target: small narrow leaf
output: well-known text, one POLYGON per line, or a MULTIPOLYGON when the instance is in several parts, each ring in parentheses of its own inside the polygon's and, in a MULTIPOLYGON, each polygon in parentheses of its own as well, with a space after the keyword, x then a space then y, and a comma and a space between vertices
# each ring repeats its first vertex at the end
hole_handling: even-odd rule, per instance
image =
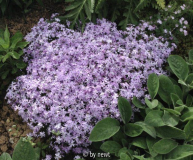
POLYGON ((154 99, 158 91, 159 87, 159 79, 157 75, 153 73, 154 74, 150 74, 147 81, 147 85, 149 93, 151 97, 151 99, 154 99))

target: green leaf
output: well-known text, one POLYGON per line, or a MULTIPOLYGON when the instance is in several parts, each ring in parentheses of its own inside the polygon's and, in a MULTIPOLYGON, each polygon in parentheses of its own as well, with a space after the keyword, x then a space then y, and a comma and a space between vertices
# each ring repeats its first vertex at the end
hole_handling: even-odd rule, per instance
POLYGON ((154 157, 158 155, 158 153, 157 153, 153 150, 153 146, 158 140, 155 139, 149 136, 145 138, 147 139, 146 140, 147 146, 152 157, 154 157))
POLYGON ((11 52, 9 52, 14 59, 19 59, 20 57, 20 56, 17 52, 13 51, 11 52))
POLYGON ((145 108, 145 105, 140 102, 136 97, 133 97, 132 103, 138 108, 143 109, 145 108))
POLYGON ((193 73, 189 74, 185 82, 190 85, 193 81, 193 73))
POLYGON ((17 68, 20 69, 24 69, 27 65, 23 62, 18 62, 20 63, 16 63, 17 68))
MULTIPOLYGON (((23 34, 20 32, 16 32, 12 38, 11 36, 11 44, 10 48, 13 49, 15 49, 17 44, 19 45, 19 42, 22 41, 23 37, 23 34)), ((21 44, 20 43, 20 45, 21 45, 21 44)))
POLYGON ((120 160, 133 160, 129 157, 131 156, 129 156, 125 153, 121 153, 120 156, 120 160))
POLYGON ((188 113, 184 113, 181 117, 181 120, 184 122, 189 120, 193 120, 193 112, 186 112, 188 113))
POLYGON ((177 94, 180 99, 183 99, 183 93, 181 89, 178 85, 174 85, 174 90, 176 94, 177 94))
POLYGON ((149 93, 151 97, 151 99, 154 99, 157 94, 159 87, 159 79, 157 75, 153 73, 154 74, 150 74, 147 81, 147 85, 149 93))
POLYGON ((9 53, 8 53, 3 57, 2 62, 4 63, 11 55, 10 51, 9 53))
POLYGON ((139 125, 143 128, 143 132, 144 131, 154 138, 156 138, 156 132, 154 127, 150 126, 143 122, 136 122, 135 124, 139 125))
POLYGON ((145 98, 145 102, 147 106, 151 109, 152 109, 158 106, 158 100, 154 99, 151 103, 147 98, 145 98))
POLYGON ((128 101, 128 100, 122 97, 119 97, 118 103, 118 107, 123 121, 125 124, 129 122, 132 114, 132 109, 129 102, 128 101))
POLYGON ((189 93, 186 99, 186 106, 191 107, 193 104, 193 98, 189 93))
POLYGON ((23 49, 30 43, 28 42, 18 42, 15 48, 17 49, 18 48, 23 49))
POLYGON ((116 120, 108 117, 109 118, 106 118, 98 122, 92 131, 89 138, 90 141, 95 142, 104 140, 108 139, 114 135, 119 131, 120 127, 119 121, 116 120))
POLYGON ((171 139, 162 139, 160 140, 153 145, 153 150, 159 154, 167 154, 177 147, 178 145, 178 143, 171 139))
POLYGON ((184 130, 186 135, 186 141, 192 141, 193 139, 193 120, 190 120, 185 126, 184 130))
POLYGON ((121 144, 122 143, 121 139, 126 137, 126 135, 120 130, 114 135, 113 135, 112 139, 113 137, 113 141, 115 141, 121 144))
POLYGON ((125 134, 131 137, 135 137, 140 135, 143 131, 143 128, 141 126, 131 123, 129 123, 125 125, 125 134))
POLYGON ((28 142, 23 141, 23 139, 21 138, 16 145, 14 150, 13 153, 13 160, 36 160, 36 154, 34 149, 30 143, 28 142))
POLYGON ((132 141, 132 145, 136 146, 143 149, 147 149, 146 139, 142 137, 138 137, 136 138, 132 141))
POLYGON ((168 125, 169 126, 176 126, 177 125, 179 121, 179 117, 175 115, 168 112, 169 111, 164 111, 164 114, 162 118, 164 123, 168 125))
POLYGON ((8 29, 6 25, 6 28, 4 34, 4 39, 7 44, 10 45, 10 34, 8 29))
POLYGON ((169 106, 172 102, 170 96, 171 93, 174 93, 174 86, 170 79, 166 76, 162 75, 160 76, 159 77, 159 83, 160 81, 159 89, 158 93, 160 97, 161 97, 163 101, 167 103, 169 106))
POLYGON ((190 156, 193 155, 193 145, 190 145, 186 144, 184 145, 180 145, 177 147, 172 151, 166 155, 165 159, 168 160, 182 160, 182 159, 190 156))
POLYGON ((173 93, 171 93, 170 96, 174 107, 178 106, 177 105, 176 102, 181 98, 177 97, 179 96, 173 93))
POLYGON ((11 156, 7 153, 3 153, 0 157, 0 160, 12 160, 11 156))
POLYGON ((188 54, 189 56, 189 60, 193 62, 193 49, 191 49, 188 54))
POLYGON ((174 115, 178 115, 176 116, 181 115, 181 113, 175 110, 166 108, 163 108, 163 110, 165 110, 174 115))
POLYGON ((3 73, 1 76, 1 77, 3 80, 7 78, 7 74, 8 75, 10 70, 8 70, 4 72, 3 73))
POLYGON ((185 61, 181 56, 175 55, 170 55, 168 59, 168 61, 169 65, 174 73, 179 79, 184 80, 187 78, 189 71, 188 65, 187 65, 185 61))
POLYGON ((162 119, 163 113, 163 111, 155 110, 153 110, 149 112, 145 118, 144 122, 149 125, 155 127, 164 126, 165 124, 162 119))
POLYGON ((108 152, 111 153, 115 153, 119 152, 119 151, 122 147, 120 144, 114 141, 107 141, 103 143, 100 148, 101 150, 108 153, 108 152))
POLYGON ((163 138, 169 138, 184 139, 185 137, 185 132, 175 127, 169 126, 163 126, 156 128, 157 136, 163 138))

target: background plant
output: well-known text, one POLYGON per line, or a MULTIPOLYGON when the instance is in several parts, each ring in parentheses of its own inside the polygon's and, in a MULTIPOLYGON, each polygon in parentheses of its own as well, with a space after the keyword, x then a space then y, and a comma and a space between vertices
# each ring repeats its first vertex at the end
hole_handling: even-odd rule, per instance
POLYGON ((18 12, 25 14, 29 12, 30 11, 30 7, 36 2, 37 2, 41 5, 43 6, 43 4, 42 0, 0 0, 0 8, 1 12, 0 13, 0 17, 5 15, 9 16, 9 17, 13 15, 13 11, 18 14, 18 12))
POLYGON ((148 89, 151 99, 145 98, 145 105, 134 97, 132 103, 141 110, 139 113, 135 113, 135 119, 133 124, 130 120, 132 113, 131 105, 129 103, 125 98, 120 97, 118 103, 119 110, 123 121, 121 124, 116 119, 106 118, 97 123, 92 131, 89 139, 93 142, 98 142, 106 140, 102 145, 98 145, 99 152, 107 152, 111 153, 111 159, 119 159, 123 160, 138 159, 156 160, 163 159, 191 159, 193 154, 192 150, 193 148, 192 142, 193 138, 192 131, 193 116, 192 107, 193 103, 192 90, 193 89, 192 66, 187 64, 191 61, 192 64, 193 50, 189 51, 189 58, 187 63, 179 56, 173 55, 168 58, 168 62, 172 71, 177 76, 178 81, 163 75, 158 76, 155 74, 150 74, 147 83, 148 89))
POLYGON ((18 76, 24 73, 24 69, 26 66, 26 64, 22 61, 23 49, 23 48, 27 46, 28 42, 23 41, 23 37, 22 33, 18 32, 14 35, 11 38, 7 27, 5 31, 1 30, 0 31, 0 89, 1 103, 2 105, 5 94, 6 90, 8 86, 11 82, 13 80, 18 76))

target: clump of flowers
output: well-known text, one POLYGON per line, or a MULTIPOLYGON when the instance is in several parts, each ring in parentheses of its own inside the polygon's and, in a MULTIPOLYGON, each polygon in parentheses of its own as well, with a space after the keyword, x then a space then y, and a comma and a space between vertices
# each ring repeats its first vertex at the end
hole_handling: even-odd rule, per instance
POLYGON ((32 136, 41 137, 51 137, 51 142, 50 146, 56 151, 55 159, 58 159, 66 153, 72 152, 79 153, 83 153, 90 144, 88 140, 89 134, 96 122, 108 116, 116 118, 120 117, 117 106, 117 99, 119 95, 130 99, 134 96, 139 98, 144 96, 147 89, 143 86, 149 74, 153 72, 159 75, 165 73, 161 67, 164 62, 174 48, 169 46, 169 43, 161 40, 153 35, 147 35, 145 32, 146 28, 152 28, 152 26, 143 24, 139 26, 129 25, 126 31, 121 31, 117 30, 116 24, 104 20, 98 20, 97 24, 89 23, 86 25, 84 33, 72 30, 57 22, 49 23, 42 18, 39 22, 25 38, 31 43, 25 51, 26 53, 24 59, 30 64, 27 68, 27 74, 19 77, 13 82, 9 88, 6 96, 9 104, 12 104, 13 109, 18 110, 18 112, 24 120, 33 130, 32 136))

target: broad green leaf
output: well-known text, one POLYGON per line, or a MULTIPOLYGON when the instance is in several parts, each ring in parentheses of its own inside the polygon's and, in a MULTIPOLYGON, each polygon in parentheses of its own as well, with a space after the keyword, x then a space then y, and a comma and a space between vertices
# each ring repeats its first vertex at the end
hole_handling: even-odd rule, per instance
POLYGON ((19 59, 20 57, 20 56, 17 52, 13 51, 11 52, 9 52, 14 59, 19 59))
POLYGON ((120 160, 132 160, 130 156, 129 156, 125 153, 121 153, 120 156, 120 160))
POLYGON ((138 138, 134 138, 132 142, 132 145, 136 146, 143 149, 147 149, 146 139, 143 137, 136 137, 138 138))
POLYGON ((130 104, 127 99, 123 98, 124 97, 119 97, 118 102, 118 106, 122 119, 125 124, 129 122, 132 114, 132 109, 130 104))
POLYGON ((172 151, 172 150, 178 146, 178 143, 171 139, 162 139, 160 140, 153 145, 153 150, 159 154, 167 154, 172 151))
POLYGON ((178 115, 176 116, 181 115, 181 113, 173 109, 163 108, 163 110, 165 110, 174 115, 178 115))
POLYGON ((145 97, 145 102, 147 106, 151 109, 152 109, 158 106, 158 100, 154 99, 152 102, 150 101, 146 98, 145 97))
POLYGON ((7 27, 7 25, 4 33, 4 39, 7 44, 10 45, 10 33, 7 27))
POLYGON ((29 43, 30 42, 18 42, 15 48, 17 49, 18 48, 24 49, 29 43))
POLYGON ((10 51, 9 53, 8 53, 3 57, 2 62, 4 63, 11 55, 10 51))
POLYGON ((121 143, 123 147, 127 147, 129 145, 127 140, 124 138, 122 138, 121 141, 121 143))
POLYGON ((184 122, 189 120, 193 120, 193 112, 186 112, 188 113, 184 113, 181 117, 181 120, 184 122))
POLYGON ((0 157, 0 160, 12 160, 11 156, 7 153, 3 153, 0 157))
POLYGON ((170 96, 171 93, 174 93, 174 86, 170 79, 166 76, 162 75, 160 76, 159 77, 159 82, 160 82, 158 93, 160 97, 161 97, 163 101, 167 103, 169 106, 172 102, 170 96))
POLYGON ((153 160, 150 158, 144 158, 144 154, 143 156, 134 155, 132 156, 139 160, 153 160))
POLYGON ((181 98, 177 97, 179 96, 173 93, 171 93, 170 96, 174 107, 178 106, 177 105, 176 102, 181 98))
POLYGON ((149 136, 145 138, 147 139, 146 140, 147 146, 152 157, 154 157, 158 155, 158 153, 157 153, 153 150, 153 146, 158 140, 155 139, 149 136))
POLYGON ((175 115, 168 112, 169 111, 164 111, 164 114, 162 118, 164 123, 168 125, 169 126, 176 126, 177 125, 179 121, 179 117, 175 115))
POLYGON ((182 90, 178 85, 174 85, 174 90, 176 94, 177 94, 180 99, 183 99, 183 94, 182 90))
POLYGON ((145 105, 140 102, 136 97, 133 97, 132 103, 138 108, 144 109, 145 107, 145 105))
POLYGON ((185 84, 189 84, 189 85, 193 83, 193 73, 192 73, 190 74, 189 74, 185 82, 187 83, 185 84))
POLYGON ((180 79, 185 80, 187 78, 189 71, 188 66, 185 61, 181 56, 175 55, 170 55, 168 59, 168 61, 169 65, 176 76, 180 79))
POLYGON ((179 112, 182 112, 184 108, 184 106, 178 106, 180 107, 176 107, 173 109, 179 112))
POLYGON ((193 98, 189 93, 186 99, 186 106, 191 107, 193 104, 193 98))
POLYGON ((114 141, 107 141, 103 143, 100 148, 102 151, 111 153, 115 153, 119 152, 119 151, 122 147, 120 144, 114 141))
POLYGON ((19 62, 21 63, 16 63, 17 68, 20 69, 24 69, 27 65, 23 62, 19 62))
POLYGON ((155 127, 164 126, 165 124, 162 119, 163 113, 163 111, 155 110, 153 110, 149 112, 145 118, 144 122, 149 125, 155 127))
POLYGON ((125 133, 127 136, 134 137, 138 136, 143 132, 143 128, 140 126, 136 124, 130 123, 129 123, 125 125, 125 133))
POLYGON ((92 131, 90 135, 89 140, 93 142, 102 141, 108 139, 114 135, 118 132, 120 128, 120 124, 119 121, 116 120, 108 117, 109 118, 106 118, 98 122, 92 131))
POLYGON ((13 150, 13 155, 12 159, 15 160, 36 160, 36 154, 34 149, 30 143, 28 142, 26 142, 21 139, 20 139, 16 145, 14 151, 13 150))
POLYGON ((188 54, 189 56, 189 60, 193 62, 193 49, 191 49, 188 54))
POLYGON ((190 145, 187 144, 183 145, 178 145, 178 147, 177 147, 172 151, 166 155, 165 159, 168 160, 182 160, 182 159, 190 156, 193 155, 193 145, 190 145))
POLYGON ((175 127, 169 126, 163 126, 156 128, 157 136, 163 138, 169 138, 184 139, 185 137, 185 132, 175 127))
POLYGON ((17 43, 19 46, 19 42, 23 40, 23 34, 20 32, 16 32, 12 38, 11 36, 11 44, 10 48, 12 49, 16 48, 17 43))
POLYGON ((193 120, 190 120, 185 126, 184 130, 186 135, 186 141, 192 141, 193 139, 193 120))
POLYGON ((113 141, 115 141, 119 143, 123 143, 121 141, 122 138, 126 138, 126 135, 120 130, 114 135, 113 135, 112 139, 113 137, 113 141))
POLYGON ((156 138, 156 132, 154 127, 150 126, 143 122, 136 122, 135 124, 139 125, 143 128, 143 132, 144 131, 154 138, 156 138))
POLYGON ((151 99, 154 99, 157 94, 159 87, 159 79, 157 75, 153 73, 154 74, 150 74, 147 81, 147 85, 149 93, 151 97, 151 99))

